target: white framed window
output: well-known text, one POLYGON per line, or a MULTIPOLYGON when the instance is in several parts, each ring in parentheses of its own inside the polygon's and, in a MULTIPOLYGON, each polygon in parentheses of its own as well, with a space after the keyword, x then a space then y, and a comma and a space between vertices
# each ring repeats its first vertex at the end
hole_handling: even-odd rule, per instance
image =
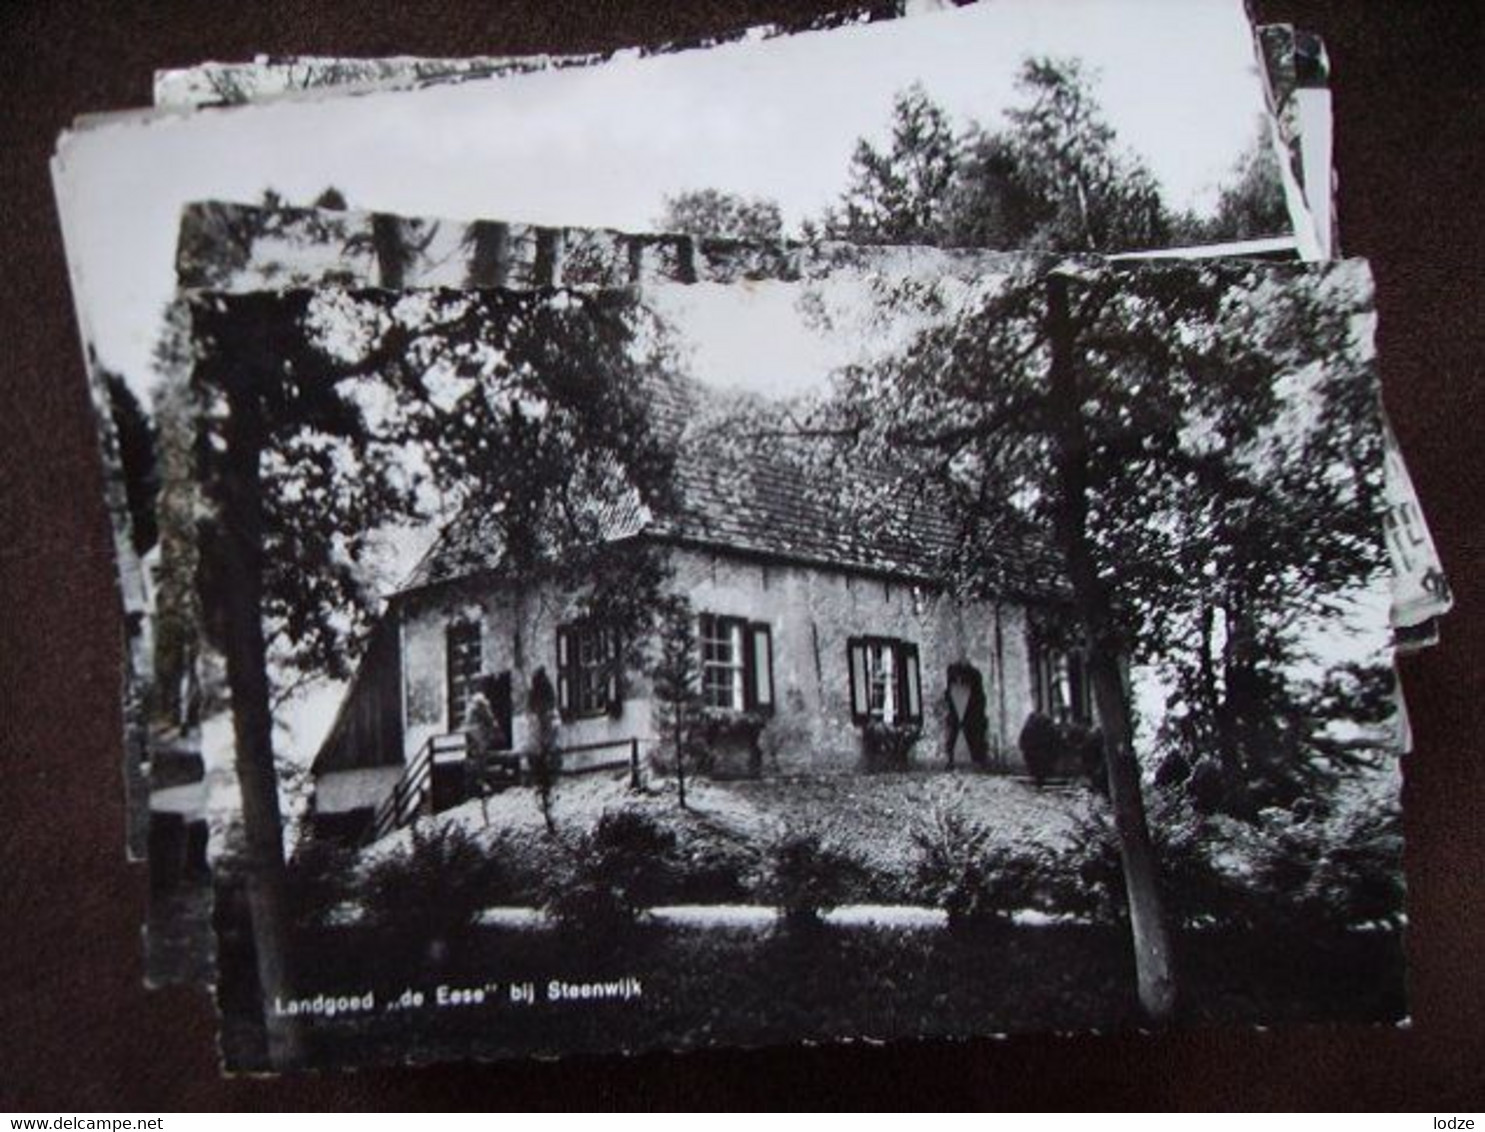
POLYGON ((1075 650, 1043 645, 1035 649, 1033 657, 1033 673, 1037 711, 1055 720, 1091 724, 1093 717, 1091 691, 1082 654, 1075 650))
POLYGON ((703 614, 699 618, 701 654, 701 688, 704 703, 709 707, 737 710, 745 708, 745 683, 744 636, 747 624, 740 619, 703 614))
POLYGON ((864 637, 848 640, 848 658, 852 714, 857 722, 877 721, 889 724, 917 724, 922 718, 921 672, 917 644, 893 638, 864 637))
POLYGON ((895 649, 892 643, 884 641, 874 641, 867 644, 867 659, 868 714, 885 722, 895 722, 902 712, 899 694, 895 649))
POLYGON ((701 693, 705 706, 723 710, 773 710, 772 642, 770 625, 734 617, 702 612, 698 619, 701 666, 701 693))

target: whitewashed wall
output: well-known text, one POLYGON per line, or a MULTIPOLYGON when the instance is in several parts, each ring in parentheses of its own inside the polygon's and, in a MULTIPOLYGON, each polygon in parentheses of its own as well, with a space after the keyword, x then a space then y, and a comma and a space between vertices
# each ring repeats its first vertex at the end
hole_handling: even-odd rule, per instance
MULTIPOLYGON (((923 734, 912 753, 915 766, 944 764, 946 668, 964 660, 979 668, 985 683, 991 745, 1019 767, 1016 739, 1033 704, 1025 609, 1018 604, 965 601, 905 584, 814 566, 768 564, 731 554, 689 550, 674 551, 675 589, 687 595, 696 611, 766 622, 772 629, 775 712, 764 745, 771 755, 763 770, 790 773, 857 769, 862 761, 860 728, 851 719, 847 640, 854 636, 896 637, 918 645, 924 717, 923 734)), ((541 666, 556 683, 556 628, 573 617, 573 602, 543 586, 517 593, 507 584, 482 593, 427 597, 408 607, 403 625, 406 758, 413 757, 429 737, 451 730, 447 712, 445 634, 451 619, 480 618, 485 672, 511 671, 517 749, 528 743, 531 722, 521 716, 533 673, 541 666)), ((619 714, 564 723, 561 740, 566 745, 654 737, 648 680, 630 671, 624 682, 624 703, 619 714)))

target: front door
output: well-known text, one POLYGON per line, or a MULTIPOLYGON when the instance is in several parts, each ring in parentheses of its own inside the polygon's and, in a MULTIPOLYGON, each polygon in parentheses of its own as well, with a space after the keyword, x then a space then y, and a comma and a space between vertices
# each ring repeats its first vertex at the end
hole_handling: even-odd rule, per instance
POLYGON ((495 722, 492 750, 508 751, 513 748, 513 712, 511 675, 509 671, 504 671, 494 676, 486 678, 486 692, 495 722))
POLYGON ((948 762, 951 767, 958 762, 983 763, 986 758, 988 742, 984 686, 983 679, 978 669, 966 662, 960 662, 949 666, 947 673, 947 696, 949 716, 948 762))

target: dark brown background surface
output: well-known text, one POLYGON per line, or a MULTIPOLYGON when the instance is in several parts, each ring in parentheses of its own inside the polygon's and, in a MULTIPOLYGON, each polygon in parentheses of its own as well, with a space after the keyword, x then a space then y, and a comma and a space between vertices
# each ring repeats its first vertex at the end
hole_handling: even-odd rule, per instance
POLYGON ((271 52, 463 54, 602 49, 779 19, 827 4, 761 0, 683 4, 522 0, 411 5, 396 0, 243 5, 13 2, 0 9, 0 297, 0 995, 0 1107, 50 1111, 299 1108, 673 1107, 694 1106, 1252 1107, 1481 1108, 1485 1100, 1485 757, 1479 726, 1482 699, 1480 397, 1485 369, 1480 206, 1485 186, 1479 5, 1262 1, 1261 18, 1297 22, 1325 35, 1334 65, 1342 240, 1348 253, 1371 257, 1378 281, 1384 377, 1389 405, 1459 599, 1439 648, 1405 663, 1404 678, 1417 736, 1406 785, 1413 1025, 1407 1031, 1313 1028, 846 1047, 397 1070, 278 1080, 221 1080, 216 1069, 213 1010, 200 993, 143 991, 138 936, 145 899, 144 871, 124 865, 117 678, 120 640, 98 461, 46 163, 56 135, 76 113, 147 104, 152 68, 271 52))

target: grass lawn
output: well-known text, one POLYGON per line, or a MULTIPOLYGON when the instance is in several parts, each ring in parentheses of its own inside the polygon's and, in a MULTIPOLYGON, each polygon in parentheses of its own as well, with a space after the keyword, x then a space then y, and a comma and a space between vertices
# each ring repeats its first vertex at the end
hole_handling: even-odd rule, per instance
POLYGON ((910 877, 919 853, 912 836, 936 811, 957 811, 983 825, 995 842, 1025 842, 1050 847, 1061 844, 1070 832, 1074 817, 1085 804, 1083 793, 1037 788, 1028 781, 981 773, 933 771, 924 772, 785 779, 773 778, 718 784, 721 791, 765 813, 790 830, 816 832, 825 843, 849 850, 880 874, 910 877))
MULTIPOLYGON (((1051 847, 1064 841, 1087 797, 1081 792, 1037 788, 1028 781, 970 771, 939 771, 769 778, 725 781, 698 778, 687 784, 688 809, 679 809, 673 780, 653 779, 641 793, 629 791, 627 772, 596 774, 563 780, 557 790, 554 810, 559 832, 576 833, 591 829, 604 812, 635 810, 645 812, 673 831, 683 846, 711 847, 759 855, 787 833, 811 833, 865 865, 871 877, 871 898, 891 902, 914 902, 913 874, 919 852, 913 835, 929 823, 935 811, 955 810, 986 827, 994 841, 1027 843, 1051 847)), ((435 817, 434 822, 459 825, 481 842, 500 842, 500 852, 530 870, 539 870, 550 845, 533 789, 522 787, 507 790, 482 802, 471 801, 435 817)), ((369 862, 408 846, 412 836, 406 829, 376 844, 365 852, 369 862)))

